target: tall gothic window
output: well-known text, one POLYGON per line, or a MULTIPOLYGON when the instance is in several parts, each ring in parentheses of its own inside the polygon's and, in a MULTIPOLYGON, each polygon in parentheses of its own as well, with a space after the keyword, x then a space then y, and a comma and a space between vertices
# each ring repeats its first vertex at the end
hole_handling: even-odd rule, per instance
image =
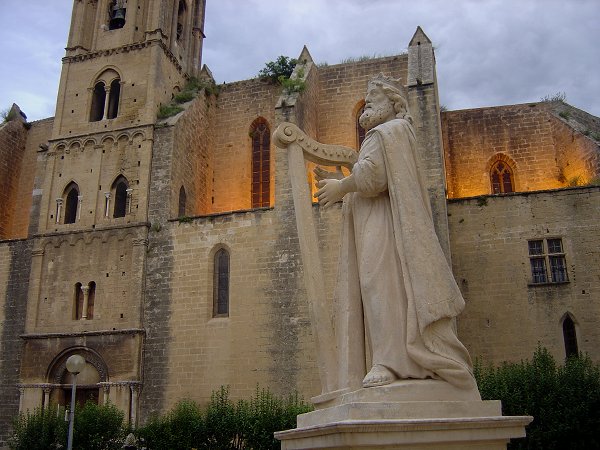
POLYGON ((251 202, 253 208, 270 206, 270 133, 268 125, 264 119, 259 118, 252 124, 250 132, 252 140, 252 181, 251 202))
POLYGON ((92 100, 90 114, 90 122, 98 121, 102 120, 104 116, 104 110, 106 97, 106 93, 105 86, 104 82, 101 81, 95 84, 92 95, 92 100))
POLYGON ((502 161, 497 161, 492 167, 490 173, 492 189, 492 194, 510 193, 514 191, 514 177, 511 169, 506 162, 502 161))
POLYGON ((213 293, 213 317, 223 317, 229 315, 229 289, 230 267, 230 259, 228 251, 222 247, 216 253, 214 257, 214 270, 213 293))
POLYGON ((93 319, 94 311, 95 296, 96 284, 94 281, 90 281, 88 285, 88 294, 87 315, 87 319, 93 319))
POLYGON ((578 348, 576 332, 575 325, 571 317, 568 314, 563 321, 563 335, 565 348, 565 352, 567 357, 574 356, 578 356, 578 348))
POLYGON ((77 215, 79 203, 79 191, 78 186, 75 182, 71 182, 65 189, 64 195, 65 199, 64 219, 64 223, 67 224, 75 223, 77 219, 77 215))
POLYGON ((182 217, 186 216, 186 192, 184 186, 182 185, 180 189, 178 203, 178 217, 182 217))
POLYGON ((128 184, 126 179, 124 176, 120 175, 113 184, 114 198, 114 209, 113 218, 125 217, 127 211, 128 195, 128 184))

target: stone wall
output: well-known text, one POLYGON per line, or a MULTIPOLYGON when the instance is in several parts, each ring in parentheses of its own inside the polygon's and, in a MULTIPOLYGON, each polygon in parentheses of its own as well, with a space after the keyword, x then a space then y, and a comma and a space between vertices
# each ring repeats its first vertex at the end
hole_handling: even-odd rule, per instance
POLYGON ((318 118, 318 132, 317 139, 321 142, 329 144, 337 144, 358 149, 356 126, 357 114, 364 102, 368 79, 381 72, 385 75, 400 79, 405 85, 407 77, 407 54, 390 57, 373 59, 362 62, 329 66, 318 68, 320 86, 318 118))
POLYGON ((23 350, 23 343, 19 336, 24 332, 27 302, 27 293, 30 274, 32 242, 25 240, 16 240, 14 241, 0 243, 0 364, 0 419, 0 449, 5 445, 12 418, 19 412, 19 391, 16 387, 20 380, 19 368, 23 350))
POLYGON ((38 174, 41 179, 41 200, 39 223, 39 232, 58 232, 94 229, 117 226, 146 221, 152 143, 152 127, 135 127, 130 129, 88 135, 80 138, 62 139, 52 142, 48 151, 39 156, 46 159, 38 163, 44 166, 46 172, 38 174), (77 183, 81 200, 79 207, 79 216, 75 223, 64 224, 64 214, 66 202, 65 190, 72 180, 77 183), (127 202, 125 217, 114 217, 115 193, 115 180, 121 175, 125 177, 132 195, 127 202), (56 218, 57 210, 56 201, 59 197, 64 199, 58 224, 56 218), (107 215, 106 206, 106 193, 110 193, 110 201, 107 215))
POLYGON ((170 203, 170 218, 178 217, 179 192, 183 185, 186 195, 186 211, 184 215, 191 216, 209 213, 212 209, 211 195, 212 191, 213 165, 214 152, 210 151, 214 148, 213 132, 216 100, 214 96, 201 92, 198 98, 193 101, 182 116, 177 121, 173 130, 173 161, 170 203))
MULTIPOLYGON (((281 89, 279 85, 275 85, 256 79, 223 85, 220 89, 215 117, 214 140, 212 149, 214 164, 211 199, 211 211, 215 213, 251 208, 251 145, 250 126, 260 116, 267 121, 271 134, 275 129, 274 107, 281 89)), ((274 146, 271 144, 271 204, 277 201, 274 196, 274 175, 276 162, 274 146)))
POLYGON ((491 194, 490 169, 498 154, 505 155, 509 164, 514 167, 515 191, 529 191, 559 188, 565 185, 556 161, 556 152, 551 118, 544 104, 533 103, 527 104, 444 112, 442 116, 448 197, 457 198, 491 194))
POLYGON ((600 239, 600 187, 590 187, 531 193, 453 200, 448 205, 454 273, 466 301, 466 308, 458 322, 458 334, 473 356, 482 358, 486 362, 517 361, 523 358, 530 358, 538 343, 548 348, 559 361, 565 357, 562 323, 566 313, 570 313, 576 325, 579 350, 587 353, 596 361, 600 359, 598 344, 600 336, 597 320, 600 313, 600 251, 597 244, 600 239), (561 238, 565 253, 569 283, 533 285, 528 250, 528 239, 561 238))
MULTIPOLYGON (((594 180, 600 180, 600 147, 598 143, 593 140, 591 136, 585 136, 586 131, 591 134, 588 128, 582 132, 576 130, 569 121, 569 117, 565 118, 551 115, 549 120, 551 127, 556 148, 557 162, 560 168, 560 178, 568 185, 573 186, 582 185, 594 180)), ((600 126, 597 126, 599 130, 596 135, 600 137, 600 126)))
POLYGON ((27 131, 23 122, 17 118, 0 125, 0 239, 13 238, 12 225, 14 215, 18 215, 22 205, 18 202, 18 196, 21 167, 24 156, 27 136, 27 131))

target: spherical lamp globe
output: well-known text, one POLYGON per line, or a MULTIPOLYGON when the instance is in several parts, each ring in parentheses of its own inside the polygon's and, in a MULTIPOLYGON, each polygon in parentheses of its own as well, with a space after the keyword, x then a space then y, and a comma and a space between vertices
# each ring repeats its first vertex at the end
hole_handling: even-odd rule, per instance
POLYGON ((69 357, 66 362, 66 366, 67 370, 71 373, 76 374, 80 373, 84 368, 86 363, 85 359, 81 356, 76 354, 69 357))

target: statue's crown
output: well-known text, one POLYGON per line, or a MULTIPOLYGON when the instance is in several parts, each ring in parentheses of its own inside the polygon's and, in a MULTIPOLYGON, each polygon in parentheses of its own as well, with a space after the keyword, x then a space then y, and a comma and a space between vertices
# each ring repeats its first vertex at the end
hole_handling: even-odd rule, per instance
POLYGON ((386 76, 382 73, 378 73, 380 74, 374 76, 369 79, 369 84, 379 85, 388 87, 396 91, 405 98, 407 97, 407 92, 401 81, 402 80, 391 78, 393 77, 386 76))

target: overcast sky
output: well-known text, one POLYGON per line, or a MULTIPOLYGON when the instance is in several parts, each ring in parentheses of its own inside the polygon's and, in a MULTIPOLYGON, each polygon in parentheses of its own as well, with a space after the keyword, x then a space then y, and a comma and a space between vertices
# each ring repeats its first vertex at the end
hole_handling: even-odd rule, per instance
MULTIPOLYGON (((417 26, 421 26, 435 45, 441 103, 450 110, 536 101, 542 97, 564 91, 570 104, 600 117, 600 0, 428 0, 414 1, 390 0, 207 0, 203 62, 208 65, 218 83, 253 78, 264 64, 280 55, 297 57, 305 44, 317 63, 336 64, 349 57, 397 54, 404 51, 417 26)), ((54 115, 60 70, 71 14, 72 0, 0 0, 0 36, 2 60, 0 75, 0 111, 17 102, 31 121, 54 115)))

